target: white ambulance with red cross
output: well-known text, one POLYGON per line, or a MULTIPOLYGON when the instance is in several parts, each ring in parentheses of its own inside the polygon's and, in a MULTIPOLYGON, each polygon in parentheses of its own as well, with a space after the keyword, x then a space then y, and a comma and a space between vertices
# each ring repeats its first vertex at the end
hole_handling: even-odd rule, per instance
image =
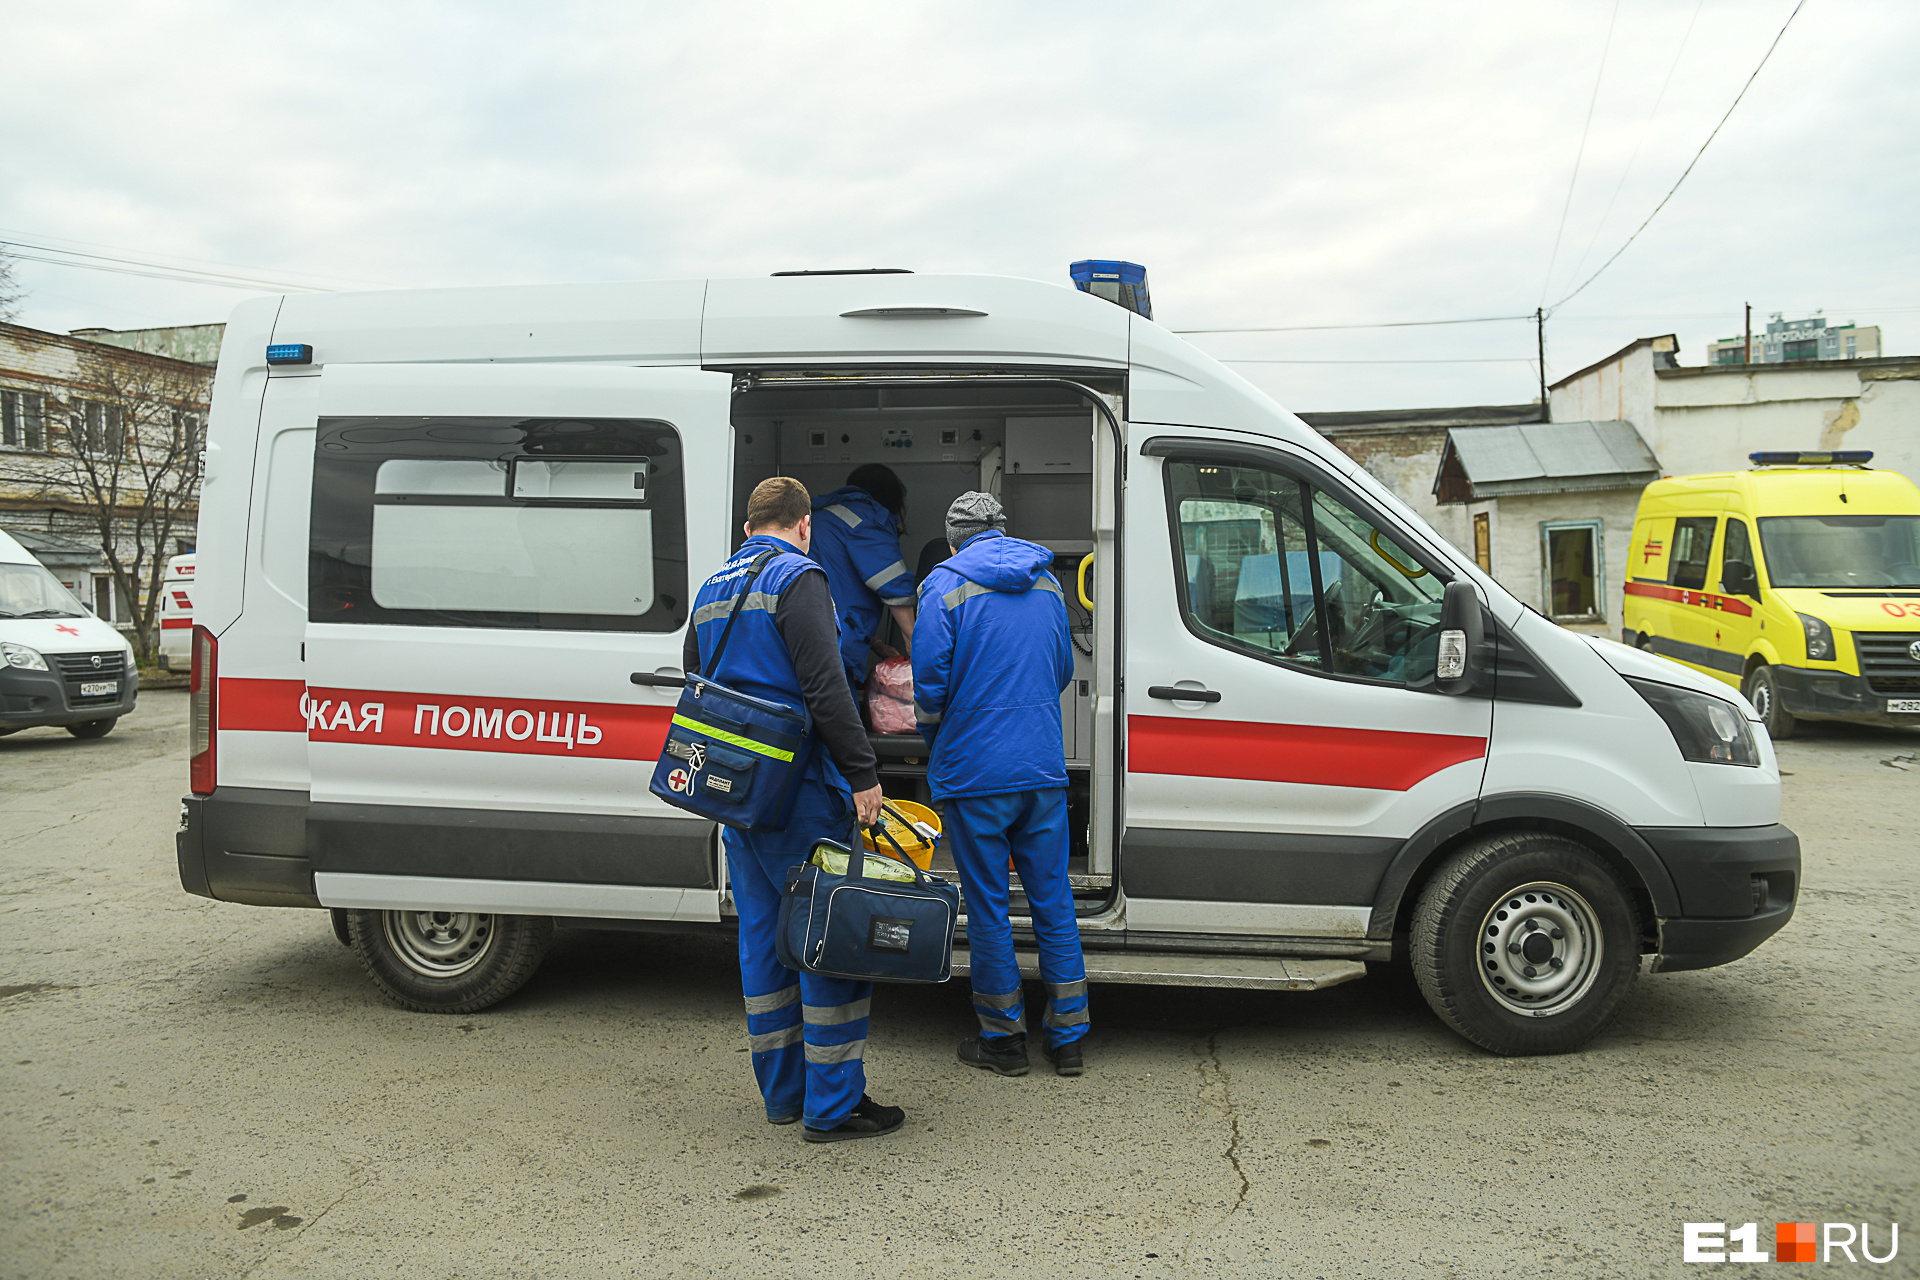
MULTIPOLYGON (((680 686, 680 646, 695 590, 739 542, 746 493, 774 473, 831 491, 858 465, 884 461, 906 483, 901 562, 923 573, 943 555, 941 513, 961 491, 996 492, 1016 535, 1048 546, 1069 596, 1076 676, 1061 698, 1073 839, 1070 869, 1092 980, 1307 990, 1364 976, 1368 962, 1409 962, 1438 1015, 1471 1041, 1500 1053, 1562 1052, 1586 1042, 1616 1014, 1640 971, 1700 968, 1743 957, 1790 919, 1801 875, 1797 838, 1778 823, 1779 779, 1770 741, 1737 691, 1662 658, 1562 630, 1522 605, 1309 426, 1121 300, 1024 279, 825 271, 755 279, 295 296, 243 303, 228 325, 214 392, 194 598, 191 786, 177 843, 186 889, 234 903, 326 909, 387 995, 417 1010, 468 1011, 504 998, 532 975, 557 923, 726 930, 734 913, 713 824, 659 802, 646 788, 680 686)), ((873 735, 888 795, 926 801, 927 747, 916 734, 873 735)))
POLYGON ((190 668, 191 634, 193 623, 193 594, 196 557, 195 553, 186 553, 169 558, 162 583, 159 613, 160 640, 158 656, 159 666, 171 672, 186 673, 190 668))

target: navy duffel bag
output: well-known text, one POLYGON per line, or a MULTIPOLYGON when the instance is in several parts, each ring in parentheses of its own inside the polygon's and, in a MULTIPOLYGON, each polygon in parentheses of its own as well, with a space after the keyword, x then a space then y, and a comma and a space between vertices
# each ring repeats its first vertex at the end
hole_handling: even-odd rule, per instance
POLYGON ((847 979, 908 983, 943 983, 951 977, 952 940, 960 902, 956 885, 926 874, 905 857, 896 860, 912 874, 910 883, 865 876, 866 859, 888 857, 881 853, 852 850, 837 842, 822 840, 814 848, 847 854, 847 872, 836 875, 811 862, 790 869, 785 883, 776 938, 776 952, 781 963, 791 969, 847 979))

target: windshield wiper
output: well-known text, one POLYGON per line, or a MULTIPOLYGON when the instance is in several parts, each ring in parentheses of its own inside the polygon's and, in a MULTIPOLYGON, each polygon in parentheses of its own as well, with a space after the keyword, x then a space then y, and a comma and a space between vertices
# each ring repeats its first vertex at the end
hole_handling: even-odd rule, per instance
POLYGON ((62 617, 81 617, 86 615, 79 613, 74 613, 59 609, 40 609, 23 614, 13 615, 7 615, 21 619, 51 618, 62 617))

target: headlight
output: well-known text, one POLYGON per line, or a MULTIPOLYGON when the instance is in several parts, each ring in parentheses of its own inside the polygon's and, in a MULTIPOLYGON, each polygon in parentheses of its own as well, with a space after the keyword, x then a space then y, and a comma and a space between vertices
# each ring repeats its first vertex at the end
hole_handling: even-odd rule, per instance
POLYGON ((1804 614, 1796 614, 1803 626, 1808 660, 1816 661, 1833 661, 1836 656, 1836 649, 1833 635, 1829 625, 1819 618, 1804 614))
POLYGON ((1757 767, 1760 759, 1749 722, 1737 706, 1725 699, 1660 683, 1625 676, 1627 681, 1661 717, 1670 729, 1685 760, 1757 767))
POLYGON ((45 658, 38 652, 28 647, 12 643, 0 643, 0 657, 7 665, 24 669, 45 671, 49 669, 45 658))

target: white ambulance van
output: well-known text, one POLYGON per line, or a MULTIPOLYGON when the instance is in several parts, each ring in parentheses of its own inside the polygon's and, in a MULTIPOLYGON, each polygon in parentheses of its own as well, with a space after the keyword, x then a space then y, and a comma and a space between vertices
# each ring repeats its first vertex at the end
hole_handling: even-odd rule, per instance
POLYGON ((134 710, 139 682, 132 649, 114 628, 96 617, 13 537, 0 530, 0 737, 36 726, 61 726, 78 739, 98 739, 109 733, 121 716, 134 710))
POLYGON ((160 632, 158 664, 171 673, 189 671, 193 617, 192 596, 196 557, 193 552, 169 558, 161 588, 161 601, 158 613, 160 632))
MULTIPOLYGON (((1062 700, 1075 840, 1071 870, 1093 980, 1300 990, 1332 985, 1404 956, 1439 1016, 1475 1044, 1505 1054, 1575 1049, 1614 1017, 1640 972, 1716 966, 1747 954, 1791 918, 1801 874, 1797 837, 1779 824, 1779 779, 1771 744, 1737 691, 1662 658, 1564 631, 1528 610, 1301 420, 1143 315, 1070 288, 1011 278, 835 271, 755 279, 294 296, 245 302, 228 323, 212 404, 193 633, 193 757, 176 850, 186 890, 235 903, 333 909, 334 926, 389 997, 417 1010, 470 1011, 505 997, 531 975, 559 919, 724 930, 734 914, 714 826, 653 799, 646 785, 681 683, 680 650, 692 594, 738 543, 746 493, 775 473, 827 491, 863 462, 886 462, 907 484, 903 562, 937 558, 947 503, 969 488, 998 492, 1016 535, 1049 545, 1069 591, 1078 673, 1062 700)), ((875 738, 889 794, 925 799, 926 745, 913 735, 875 738)))

